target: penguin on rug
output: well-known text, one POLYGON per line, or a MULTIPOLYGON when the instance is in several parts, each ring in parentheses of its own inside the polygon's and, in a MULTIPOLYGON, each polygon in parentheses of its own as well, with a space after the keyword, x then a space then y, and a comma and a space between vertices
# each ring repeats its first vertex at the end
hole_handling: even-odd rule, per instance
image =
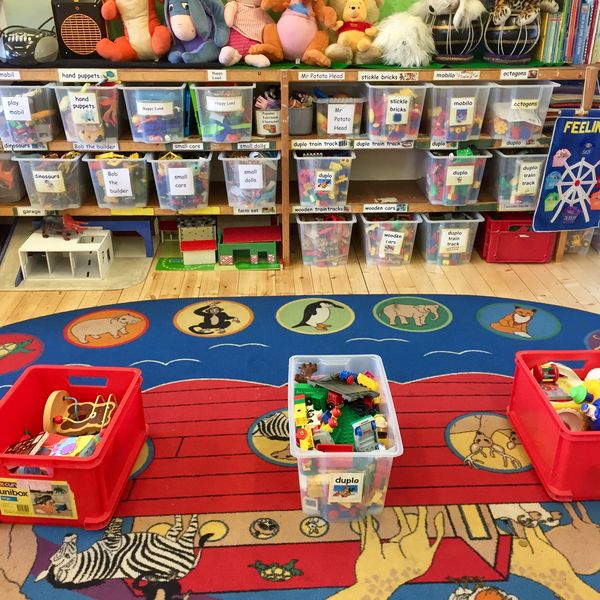
POLYGON ((327 300, 321 300, 309 304, 305 307, 302 320, 298 324, 293 326, 295 328, 305 326, 313 327, 320 331, 327 330, 330 326, 325 323, 330 318, 330 309, 333 308, 344 308, 343 307, 327 300))

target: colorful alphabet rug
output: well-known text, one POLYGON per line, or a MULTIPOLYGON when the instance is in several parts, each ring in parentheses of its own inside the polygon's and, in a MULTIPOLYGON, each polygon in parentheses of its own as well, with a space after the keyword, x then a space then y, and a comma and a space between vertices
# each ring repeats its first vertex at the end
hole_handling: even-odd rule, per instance
MULTIPOLYGON (((505 413, 511 393, 515 351, 530 350, 600 349, 600 318, 593 313, 491 297, 432 296, 361 296, 180 299, 134 303, 63 313, 19 323, 0 330, 0 394, 11 386, 26 366, 33 364, 134 366, 142 371, 144 407, 149 436, 113 519, 103 531, 89 531, 64 526, 60 488, 32 502, 43 525, 0 524, 0 591, 7 600, 154 599, 366 599, 537 600, 600 598, 600 502, 561 504, 548 497, 505 413), (384 512, 354 522, 331 522, 301 510, 297 464, 290 452, 287 406, 289 356, 362 355, 381 355, 389 381, 405 451, 393 461, 384 512)), ((45 398, 24 397, 22 402, 45 402, 45 398)))

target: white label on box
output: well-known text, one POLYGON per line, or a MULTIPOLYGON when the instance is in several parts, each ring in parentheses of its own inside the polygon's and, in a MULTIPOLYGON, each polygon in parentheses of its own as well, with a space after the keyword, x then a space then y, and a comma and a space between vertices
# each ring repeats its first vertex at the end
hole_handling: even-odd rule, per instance
POLYGON ((3 143, 3 148, 6 150, 20 151, 39 150, 47 150, 48 148, 46 143, 25 144, 13 143, 7 143, 3 143))
POLYGON ((92 93, 85 93, 69 92, 68 95, 73 123, 80 125, 95 124, 99 124, 100 120, 99 111, 98 111, 96 94, 92 93))
POLYGON ((388 96, 386 116, 386 125, 404 125, 408 123, 409 115, 412 105, 412 97, 408 95, 392 94, 388 96))
POLYGON ((407 140, 396 142, 382 141, 362 140, 354 139, 352 142, 352 146, 356 149, 410 149, 414 148, 415 140, 407 140))
POLYGON ((72 145, 74 150, 79 151, 101 151, 99 152, 117 151, 119 150, 119 146, 118 142, 90 143, 91 144, 74 142, 72 145))
POLYGON ((21 79, 21 75, 19 71, 11 70, 0 70, 0 80, 19 80, 21 79))
POLYGON ((47 213, 47 211, 43 209, 31 207, 22 207, 18 206, 13 208, 17 216, 45 216, 47 213))
POLYGON ((329 104, 328 108, 327 134, 352 134, 354 130, 354 126, 355 104, 351 103, 349 104, 329 104))
POLYGON ((207 70, 207 81, 216 82, 222 82, 227 80, 227 70, 207 70))
POLYGON ((480 80, 480 71, 470 70, 440 70, 438 71, 434 71, 433 78, 434 81, 447 80, 480 80))
POLYGON ((328 499, 329 503, 358 503, 362 502, 364 478, 365 473, 333 473, 329 475, 329 495, 328 499))
POLYGON ((114 69, 76 69, 58 69, 58 80, 61 82, 89 82, 114 81, 118 81, 118 72, 114 69))
POLYGON ((522 69, 502 69, 500 72, 500 80, 508 80, 531 79, 537 79, 539 75, 539 69, 532 69, 524 68, 522 69))
POLYGON ((32 173, 35 188, 38 193, 64 193, 66 190, 62 172, 58 171, 37 171, 33 170, 32 173))
POLYGON ((133 196, 130 174, 129 168, 115 168, 113 169, 102 169, 106 195, 110 197, 128 197, 133 196))
POLYGON ((281 114, 281 110, 255 110, 256 120, 256 133, 261 136, 278 135, 280 132, 281 114))
POLYGON ((444 140, 430 140, 430 149, 458 149, 458 142, 456 141, 449 142, 444 140))
POLYGON ((172 116, 174 113, 174 105, 172 101, 142 101, 138 100, 136 103, 137 109, 137 113, 142 116, 172 116))
POLYGON ((450 104, 450 111, 448 125, 453 126, 472 125, 474 119, 475 101, 475 97, 464 97, 460 98, 452 98, 450 104))
POLYGON ((537 110, 539 106, 539 98, 530 99, 518 98, 513 98, 511 101, 511 110, 537 110))
POLYGON ((238 165, 239 183, 241 189, 252 189, 259 190, 263 188, 263 165, 255 165, 241 164, 243 165, 238 165))
POLYGON ((29 99, 25 94, 21 96, 7 97, 3 97, 2 100, 4 116, 7 121, 32 121, 29 99))
POLYGON ((298 74, 298 81, 305 81, 310 80, 317 81, 330 80, 341 81, 345 80, 345 73, 342 71, 300 71, 298 74))
POLYGON ((193 169, 186 167, 181 168, 175 167, 167 169, 169 193, 172 196, 193 196, 195 193, 193 169))
POLYGON ((539 178, 540 178, 542 163, 524 163, 520 165, 517 183, 516 193, 519 195, 531 195, 537 193, 539 178))
POLYGON ((439 253, 444 254, 450 254, 467 252, 470 230, 465 228, 459 229, 453 229, 443 228, 440 233, 440 240, 439 253))
POLYGON ((242 150, 267 150, 271 149, 271 142, 249 142, 245 143, 241 142, 234 145, 235 149, 242 150))
POLYGON ((318 192, 333 192, 335 188, 335 175, 334 171, 326 170, 315 170, 315 184, 318 192))
POLYGON ((201 151, 210 149, 210 144, 200 142, 196 143, 172 143, 172 150, 187 151, 201 151))
POLYGON ((358 71, 357 81, 387 82, 396 81, 407 81, 414 82, 419 80, 419 71, 379 71, 374 70, 370 71, 358 71))
POLYGON ((376 213, 399 212, 397 208, 403 206, 396 203, 378 203, 374 204, 363 204, 363 213, 376 213))
POLYGON ((506 147, 514 147, 535 146, 539 146, 541 145, 538 140, 534 139, 514 139, 510 140, 503 140, 502 145, 506 147))
POLYGON ((452 186, 457 185, 472 185, 474 181, 474 165, 467 165, 463 166, 451 166, 447 168, 446 177, 446 185, 452 186))
POLYGON ((405 232, 395 231, 384 231, 382 237, 379 247, 379 257, 383 258, 390 255, 398 255, 401 253, 405 232))
POLYGON ((233 215, 246 215, 269 214, 275 214, 276 210, 274 206, 267 206, 263 207, 256 207, 252 208, 236 207, 233 208, 233 215))
POLYGON ((220 112, 243 112, 243 101, 242 96, 206 96, 205 102, 207 111, 220 112))
POLYGON ((300 150, 307 149, 343 149, 350 148, 350 140, 340 139, 324 139, 293 139, 291 142, 291 148, 300 150))
POLYGON ((351 213, 351 207, 346 205, 342 206, 324 206, 320 207, 314 206, 301 206, 297 205, 292 208, 293 213, 351 213))

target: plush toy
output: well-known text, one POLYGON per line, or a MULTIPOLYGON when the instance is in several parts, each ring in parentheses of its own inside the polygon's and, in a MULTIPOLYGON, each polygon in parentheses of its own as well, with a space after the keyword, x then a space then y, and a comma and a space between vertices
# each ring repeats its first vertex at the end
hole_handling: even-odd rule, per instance
POLYGON ((377 33, 377 29, 367 22, 367 5, 365 0, 346 0, 342 15, 342 20, 338 20, 334 28, 338 33, 338 37, 337 42, 327 47, 325 53, 332 61, 353 63, 356 52, 365 52, 372 46, 372 40, 377 33))
POLYGON ((384 64, 406 67, 421 67, 430 64, 432 55, 436 52, 431 30, 421 18, 407 13, 396 13, 384 19, 378 26, 378 33, 373 44, 381 52, 382 60, 384 64))
POLYGON ((285 58, 293 61, 300 60, 306 64, 324 67, 331 66, 331 61, 324 53, 328 43, 328 32, 318 29, 318 22, 322 24, 327 28, 331 28, 336 24, 337 16, 334 9, 325 5, 323 0, 262 0, 261 7, 265 10, 271 10, 282 13, 277 23, 266 25, 263 32, 264 43, 251 46, 249 53, 253 55, 263 54, 273 61, 279 62, 285 58))
POLYGON ((169 50, 171 43, 171 37, 168 29, 161 24, 156 13, 154 0, 106 0, 101 9, 102 17, 109 22, 120 17, 123 24, 125 35, 112 41, 106 38, 101 39, 97 44, 96 49, 99 55, 106 59, 114 62, 142 60, 155 60, 161 57, 169 50))
POLYGON ((427 23, 433 17, 439 15, 448 14, 453 15, 452 20, 452 24, 456 30, 465 30, 485 12, 485 7, 480 0, 419 0, 409 8, 409 13, 419 17, 427 23))
POLYGON ((515 22, 517 26, 524 26, 531 23, 537 19, 541 10, 550 13, 555 13, 559 11, 559 6, 555 0, 496 0, 494 8, 491 14, 492 22, 497 26, 503 25, 508 19, 511 14, 517 14, 518 16, 515 22))
POLYGON ((227 42, 229 38, 229 29, 225 23, 223 3, 219 0, 168 0, 165 4, 165 20, 173 37, 173 47, 168 55, 169 62, 174 63, 182 62, 196 64, 216 62, 219 57, 220 50, 227 42))
POLYGON ((257 43, 270 42, 263 37, 266 25, 274 24, 273 20, 261 7, 261 0, 229 0, 225 6, 224 13, 225 22, 230 28, 230 34, 228 44, 221 49, 219 60, 223 65, 230 66, 238 63, 243 57, 246 64, 256 67, 264 68, 270 65, 270 61, 264 54, 249 54, 249 49, 257 43))

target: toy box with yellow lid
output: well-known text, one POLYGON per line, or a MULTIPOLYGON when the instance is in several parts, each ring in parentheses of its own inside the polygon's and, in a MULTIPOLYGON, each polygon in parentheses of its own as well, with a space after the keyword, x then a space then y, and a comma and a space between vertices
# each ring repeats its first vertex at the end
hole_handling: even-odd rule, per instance
POLYGON ((361 134, 361 129, 363 108, 367 97, 357 94, 356 89, 318 88, 313 91, 316 110, 317 136, 322 137, 328 137, 332 136, 343 137, 361 134))
POLYGON ((0 429, 0 523, 12 523, 74 526, 96 529, 105 527, 112 517, 146 437, 146 429, 141 392, 141 373, 138 369, 126 368, 36 365, 27 369, 12 386, 0 402, 0 421, 4 424, 0 429))
POLYGON ((28 198, 31 206, 46 210, 60 210, 80 207, 87 195, 89 179, 84 166, 81 161, 81 153, 71 151, 66 153, 24 154, 15 154, 13 160, 18 162, 27 191, 28 198))
POLYGON ((546 491, 553 499, 564 502, 575 500, 600 500, 600 489, 595 483, 600 472, 600 460, 597 455, 600 444, 600 353, 593 351, 539 350, 518 352, 516 356, 516 367, 511 397, 507 412, 508 416, 546 491))
POLYGON ((110 152, 97 155, 86 154, 83 159, 88 165, 98 205, 100 208, 118 209, 140 207, 145 207, 148 202, 149 189, 148 174, 148 162, 149 154, 121 154, 110 152))
POLYGON ((329 267, 345 265, 348 260, 353 225, 356 221, 356 216, 349 213, 342 213, 338 214, 317 215, 309 214, 297 214, 297 221, 304 265, 319 267, 329 267))
POLYGON ((368 514, 379 514, 383 511, 393 459, 404 452, 392 397, 381 358, 376 355, 307 356, 291 356, 289 362, 288 385, 288 410, 291 454, 297 458, 301 503, 303 512, 331 521, 360 520, 368 514))

